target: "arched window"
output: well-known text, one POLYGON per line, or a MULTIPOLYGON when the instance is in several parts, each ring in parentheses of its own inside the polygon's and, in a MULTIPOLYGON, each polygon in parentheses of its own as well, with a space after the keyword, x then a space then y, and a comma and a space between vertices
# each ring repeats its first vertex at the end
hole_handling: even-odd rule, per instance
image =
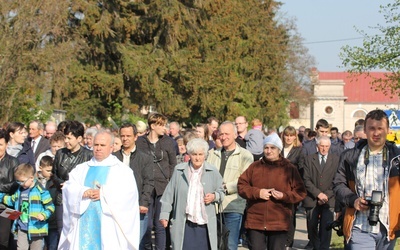
POLYGON ((359 110, 355 112, 354 111, 353 118, 361 119, 359 118, 364 119, 366 115, 366 112, 362 110, 359 110))

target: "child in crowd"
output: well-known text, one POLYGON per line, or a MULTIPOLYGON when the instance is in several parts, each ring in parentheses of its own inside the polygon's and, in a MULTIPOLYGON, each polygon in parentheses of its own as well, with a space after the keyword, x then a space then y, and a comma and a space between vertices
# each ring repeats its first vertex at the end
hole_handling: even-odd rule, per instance
POLYGON ((255 161, 259 160, 263 155, 263 141, 265 137, 264 133, 262 131, 262 122, 258 119, 253 119, 251 123, 252 127, 252 129, 248 131, 248 132, 245 137, 246 145, 246 149, 250 151, 253 155, 255 161))
POLYGON ((65 136, 62 132, 56 131, 50 138, 50 149, 44 152, 39 155, 37 160, 35 164, 36 168, 36 171, 39 171, 40 161, 43 156, 49 156, 53 158, 53 160, 58 149, 66 147, 65 146, 65 136))
POLYGON ((33 166, 25 163, 18 166, 15 171, 14 174, 16 181, 19 185, 19 187, 15 193, 11 195, 7 195, 1 194, 2 202, 6 205, 14 208, 22 213, 18 219, 13 222, 12 232, 17 234, 17 249, 43 250, 43 239, 48 233, 48 224, 46 220, 54 213, 55 208, 53 204, 52 199, 49 193, 37 180, 34 176, 35 170, 33 166))
MULTIPOLYGON (((56 196, 57 190, 52 180, 51 180, 53 164, 53 158, 50 156, 43 156, 40 161, 39 171, 37 173, 37 178, 40 183, 48 190, 51 196, 53 203, 54 203, 56 196)), ((59 239, 59 236, 57 228, 57 223, 55 213, 52 213, 48 221, 48 236, 44 236, 45 244, 48 250, 57 250, 58 243, 59 239)))

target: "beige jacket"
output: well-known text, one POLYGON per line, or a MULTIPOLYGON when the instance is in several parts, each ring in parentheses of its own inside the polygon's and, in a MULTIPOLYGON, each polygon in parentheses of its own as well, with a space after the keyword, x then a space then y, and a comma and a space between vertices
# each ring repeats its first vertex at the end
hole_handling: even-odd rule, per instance
MULTIPOLYGON (((236 142, 236 147, 233 153, 228 159, 223 177, 223 181, 226 185, 227 193, 223 201, 222 206, 223 211, 227 213, 232 212, 243 214, 246 204, 246 200, 240 197, 237 192, 237 185, 238 179, 243 172, 248 168, 250 164, 254 162, 253 155, 247 150, 241 147, 236 142)), ((215 166, 219 171, 221 162, 221 148, 216 150, 211 150, 208 155, 207 162, 215 166)))

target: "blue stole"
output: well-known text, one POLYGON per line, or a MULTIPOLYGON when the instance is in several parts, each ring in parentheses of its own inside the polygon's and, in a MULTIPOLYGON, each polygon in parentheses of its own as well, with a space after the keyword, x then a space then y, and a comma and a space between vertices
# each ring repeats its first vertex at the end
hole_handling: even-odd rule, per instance
MULTIPOLYGON (((81 215, 80 220, 80 224, 79 228, 80 232, 79 234, 80 250, 101 250, 101 221, 102 213, 101 204, 99 200, 97 201, 92 201, 85 212, 81 215)), ((106 183, 107 178, 110 168, 111 167, 99 166, 90 166, 85 178, 84 186, 89 187, 93 189, 99 189, 99 185, 100 186, 106 183)))

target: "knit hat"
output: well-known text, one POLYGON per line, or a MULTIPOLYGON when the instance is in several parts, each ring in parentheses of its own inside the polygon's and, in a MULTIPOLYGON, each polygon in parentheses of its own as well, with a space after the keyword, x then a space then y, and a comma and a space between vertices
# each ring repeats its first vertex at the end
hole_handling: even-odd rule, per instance
POLYGON ((264 139, 263 143, 264 149, 266 145, 267 144, 274 145, 276 147, 281 151, 282 151, 283 147, 282 141, 276 133, 272 133, 264 139))

